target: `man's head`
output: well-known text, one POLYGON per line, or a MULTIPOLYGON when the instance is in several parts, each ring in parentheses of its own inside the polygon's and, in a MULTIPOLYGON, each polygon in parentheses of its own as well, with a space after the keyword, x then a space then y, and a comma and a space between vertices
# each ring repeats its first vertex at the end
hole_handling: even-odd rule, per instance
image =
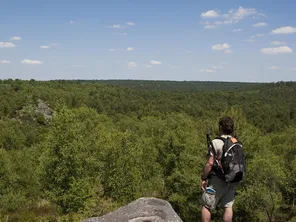
POLYGON ((219 129, 222 134, 228 135, 232 135, 234 130, 234 123, 231 117, 227 116, 222 117, 219 121, 219 129))

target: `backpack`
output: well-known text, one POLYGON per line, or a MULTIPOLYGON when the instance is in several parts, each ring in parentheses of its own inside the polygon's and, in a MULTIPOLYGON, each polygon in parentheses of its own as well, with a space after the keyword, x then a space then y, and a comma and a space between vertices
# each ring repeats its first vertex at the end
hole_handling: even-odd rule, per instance
POLYGON ((232 183, 239 182, 243 179, 245 172, 246 168, 245 161, 245 157, 242 144, 236 140, 232 140, 232 137, 226 138, 220 137, 215 139, 221 139, 224 143, 223 149, 223 153, 220 161, 218 160, 214 162, 218 162, 218 167, 216 167, 216 175, 217 175, 223 180, 227 183, 232 183))

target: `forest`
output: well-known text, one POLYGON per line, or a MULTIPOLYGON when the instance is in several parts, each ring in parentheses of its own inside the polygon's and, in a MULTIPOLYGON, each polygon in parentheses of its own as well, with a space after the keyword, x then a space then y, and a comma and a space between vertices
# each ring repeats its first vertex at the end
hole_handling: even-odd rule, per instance
MULTIPOLYGON (((0 221, 78 221, 82 219, 104 215, 141 197, 155 197, 169 201, 184 222, 200 221, 201 175, 207 153, 206 133, 210 132, 212 137, 218 136, 218 119, 225 115, 231 116, 235 123, 235 135, 243 142, 247 169, 245 178, 239 185, 234 206, 234 221, 241 222, 265 221, 272 222, 296 221, 296 82, 250 83, 210 82, 185 82, 126 80, 66 80, 44 81, 12 79, 0 80, 0 221)), ((218 207, 213 214, 213 221, 221 221, 223 210, 218 207)))

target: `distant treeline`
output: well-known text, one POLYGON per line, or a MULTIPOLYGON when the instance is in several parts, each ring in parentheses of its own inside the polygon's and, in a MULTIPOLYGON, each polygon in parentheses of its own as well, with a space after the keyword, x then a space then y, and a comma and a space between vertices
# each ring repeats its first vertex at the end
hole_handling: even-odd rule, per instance
POLYGON ((201 91, 224 90, 247 90, 256 88, 261 87, 265 85, 265 83, 258 83, 236 82, 225 82, 203 81, 165 81, 133 80, 100 80, 97 82, 110 85, 125 86, 130 87, 135 89, 148 90, 172 91, 201 91))
MULTIPOLYGON (((296 219, 296 180, 294 176, 296 172, 296 115, 296 82, 258 83, 204 82, 190 81, 179 82, 171 81, 115 80, 82 80, 28 81, 7 79, 0 81, 0 214, 3 220, 8 217, 14 221, 75 221, 84 218, 102 215, 139 197, 152 196, 168 200, 184 221, 199 221, 200 215, 199 195, 201 195, 200 176, 207 152, 205 133, 211 131, 213 138, 217 132, 217 120, 224 115, 230 115, 234 118, 236 126, 235 132, 244 145, 247 158, 247 176, 239 188, 235 206, 235 221, 292 221, 296 219)), ((222 209, 218 209, 212 221, 220 221, 222 209)))

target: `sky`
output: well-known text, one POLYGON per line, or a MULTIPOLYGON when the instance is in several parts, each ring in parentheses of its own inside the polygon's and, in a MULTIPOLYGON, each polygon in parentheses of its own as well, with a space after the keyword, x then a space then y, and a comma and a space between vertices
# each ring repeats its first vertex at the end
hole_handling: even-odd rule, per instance
POLYGON ((49 1, 31 0, 0 0, 0 79, 46 80, 63 79, 127 79, 150 80, 195 81, 261 82, 296 81, 296 0, 291 0, 272 1, 268 0, 229 0, 225 1, 217 0, 86 0, 53 0, 49 1))

